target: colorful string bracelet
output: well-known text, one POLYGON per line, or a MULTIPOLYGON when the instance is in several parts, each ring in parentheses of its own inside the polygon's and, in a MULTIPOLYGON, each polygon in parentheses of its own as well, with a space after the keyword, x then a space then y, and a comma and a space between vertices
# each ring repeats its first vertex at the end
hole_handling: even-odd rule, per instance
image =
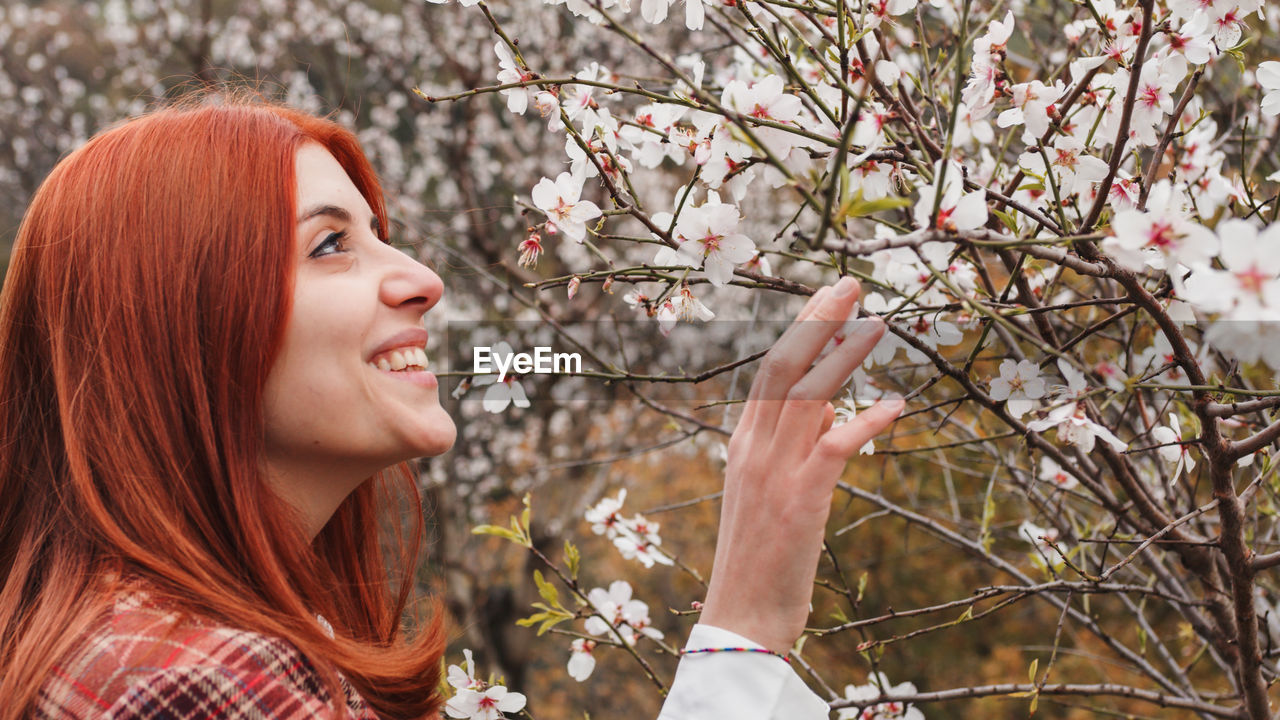
POLYGON ((687 649, 681 650, 681 655, 698 654, 720 652, 740 652, 759 653, 771 655, 779 658, 789 663, 790 659, 787 655, 763 648, 733 647, 724 647, 720 648, 687 649))

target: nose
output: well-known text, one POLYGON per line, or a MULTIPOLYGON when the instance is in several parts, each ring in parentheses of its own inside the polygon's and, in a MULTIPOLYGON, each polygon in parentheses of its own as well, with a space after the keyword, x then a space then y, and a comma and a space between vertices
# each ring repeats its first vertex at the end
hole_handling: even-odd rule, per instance
POLYGON ((386 268, 380 284, 379 292, 381 301, 388 306, 395 308, 413 308, 419 317, 424 314, 442 298, 444 291, 443 281, 435 272, 408 254, 390 245, 382 245, 386 255, 386 268))

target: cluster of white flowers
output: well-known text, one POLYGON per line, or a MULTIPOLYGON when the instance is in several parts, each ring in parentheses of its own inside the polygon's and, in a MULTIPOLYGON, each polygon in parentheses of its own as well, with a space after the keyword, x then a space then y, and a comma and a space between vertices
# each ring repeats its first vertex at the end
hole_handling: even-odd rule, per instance
POLYGON ((594 534, 607 536, 625 558, 636 560, 650 569, 655 564, 673 565, 673 559, 661 550, 660 525, 647 519, 638 513, 629 518, 622 516, 621 511, 626 495, 626 489, 620 489, 616 497, 605 497, 585 512, 585 519, 592 524, 594 534))
MULTIPOLYGON (((901 349, 907 363, 933 364, 922 348, 941 353, 961 343, 979 319, 974 297, 1001 313, 1009 294, 992 303, 1004 278, 980 261, 982 243, 1002 244, 993 228, 1008 228, 1009 249, 1043 242, 1049 252, 1025 252, 1013 272, 1047 305, 1094 301, 1051 258, 1073 238, 1098 245, 1112 263, 1153 283, 1169 283, 1159 296, 1176 322, 1212 319, 1206 333, 1183 339, 1206 368, 1219 354, 1249 362, 1280 357, 1260 323, 1280 320, 1280 233, 1251 220, 1228 219, 1246 204, 1264 219, 1268 212, 1226 157, 1241 124, 1223 130, 1198 97, 1181 103, 1190 76, 1215 82, 1216 60, 1237 48, 1252 17, 1264 14, 1262 0, 1158 0, 1148 18, 1134 3, 1094 0, 1061 29, 1077 56, 1058 51, 1043 64, 1010 56, 1025 3, 999 4, 976 39, 960 98, 950 98, 921 59, 907 16, 925 6, 917 0, 873 0, 859 4, 854 24, 861 46, 836 63, 800 52, 783 60, 736 46, 715 57, 678 57, 669 102, 657 101, 648 85, 640 107, 622 105, 630 85, 595 63, 575 75, 579 80, 617 84, 617 92, 569 82, 547 90, 507 89, 508 103, 540 108, 553 130, 573 132, 565 147, 570 172, 538 183, 533 203, 549 232, 584 242, 590 232, 612 240, 597 206, 580 205, 587 180, 603 173, 624 208, 629 193, 645 211, 644 252, 627 259, 676 278, 634 287, 621 299, 669 333, 677 322, 713 318, 729 286, 772 260, 790 264, 798 244, 784 250, 756 230, 764 193, 784 187, 810 191, 839 176, 832 193, 841 214, 821 219, 825 239, 836 226, 883 249, 861 254, 875 266, 860 303, 869 312, 891 315, 891 333, 869 354, 836 415, 849 421, 873 389, 863 371, 892 364, 901 349), (666 184, 657 202, 623 183, 638 168, 688 171, 673 195, 666 184), (905 163, 903 147, 937 138, 938 146, 905 163), (877 224, 856 225, 851 220, 869 215, 877 224)), ((1125 456, 1145 472, 1155 466, 1175 481, 1196 468, 1194 439, 1175 409, 1164 424, 1145 408, 1107 426, 1119 414, 1098 390, 1127 393, 1139 382, 1186 383, 1167 337, 1137 333, 1128 350, 1075 353, 1052 364, 1020 347, 977 357, 975 381, 1032 433, 1053 432, 1065 455, 1040 456, 1032 473, 1053 502, 1070 503, 1091 480, 1069 461, 1103 447, 1120 451, 1148 440, 1155 448, 1125 456)), ((654 524, 621 516, 625 491, 587 511, 594 530, 648 566, 663 561, 654 524)), ((545 0, 595 22, 636 12, 647 23, 667 22, 675 0, 545 0)), ((840 718, 920 718, 920 711, 891 698, 916 692, 909 682, 892 688, 879 674, 864 686, 848 686, 846 697, 877 702, 840 718)), ((685 17, 688 28, 701 28, 706 15, 731 7, 786 35, 801 9, 688 0, 685 17)), ((1055 570, 1073 549, 1057 541, 1059 530, 1024 522, 1017 531, 1055 570)), ((1280 62, 1264 62, 1243 78, 1262 87, 1261 120, 1280 113, 1280 62)), ((573 643, 569 672, 580 679, 591 674, 597 641, 580 637, 573 643)), ((500 47, 499 82, 525 82, 532 75, 500 47)), ((928 11, 956 26, 958 2, 931 0, 928 11)), ((807 240, 809 214, 798 212, 796 236, 807 240)), ((630 599, 630 587, 612 600, 615 617, 630 599)), ((1016 331, 1023 322, 1015 307, 1008 317, 1016 331)), ((1255 138, 1275 129, 1249 127, 1255 138)), ((523 253, 541 252, 526 238, 523 253)))
MULTIPOLYGON (((668 206, 649 215, 654 226, 668 233, 673 246, 659 249, 652 264, 700 270, 715 288, 727 284, 745 264, 766 258, 744 231, 743 201, 757 179, 775 188, 812 165, 814 154, 826 148, 811 136, 836 137, 842 130, 825 114, 739 48, 729 64, 717 64, 706 87, 719 86, 718 108, 694 109, 679 103, 649 102, 627 113, 603 107, 626 96, 571 82, 557 89, 511 88, 503 90, 513 113, 535 104, 559 131, 566 116, 587 150, 573 136, 565 139, 572 172, 540 180, 533 190, 533 205, 545 214, 547 234, 521 243, 521 255, 531 263, 551 234, 584 241, 587 221, 601 216, 598 205, 581 199, 585 181, 596 174, 597 162, 616 182, 623 172, 691 161, 700 168, 693 187, 681 188, 668 206), (705 202, 695 202, 704 187, 705 202)), ((989 218, 983 184, 1008 181, 1010 169, 998 165, 981 145, 994 139, 984 118, 996 111, 999 128, 1023 127, 1023 150, 1014 169, 1031 179, 1018 186, 1013 198, 1054 218, 1066 207, 1091 205, 1108 170, 1104 150, 1116 138, 1142 18, 1131 8, 1100 0, 1095 12, 1064 27, 1067 36, 1097 51, 1072 63, 1068 74, 1051 82, 1033 77, 1013 84, 1003 68, 1018 19, 1010 10, 976 38, 953 141, 957 147, 979 143, 977 155, 960 154, 932 169, 946 181, 917 184, 913 227, 960 232, 982 228, 989 218), (1057 107, 1070 91, 1078 99, 1065 117, 1057 107), (980 187, 966 192, 968 180, 980 187)), ((1107 198, 1116 211, 1104 247, 1126 266, 1173 270, 1178 262, 1211 259, 1217 250, 1198 218, 1239 194, 1238 182, 1222 177, 1216 125, 1192 102, 1178 119, 1189 148, 1170 181, 1154 188, 1143 210, 1136 209, 1138 185, 1127 160, 1118 168, 1107 198)), ((1200 5, 1174 0, 1163 18, 1168 32, 1158 33, 1142 70, 1126 141, 1137 147, 1154 145, 1174 107, 1174 94, 1192 67, 1215 59, 1251 14, 1261 12, 1260 2, 1223 0, 1200 5)), ((910 190, 916 179, 905 164, 869 157, 887 144, 886 127, 898 116, 873 96, 860 106, 847 163, 863 200, 872 201, 910 190)), ((890 84, 921 70, 913 53, 889 55, 901 32, 865 35, 866 57, 851 57, 849 76, 842 87, 822 64, 800 56, 793 59, 813 98, 834 107, 847 91, 866 92, 870 75, 890 84)), ((623 299, 657 321, 664 335, 679 321, 708 320, 716 315, 687 284, 655 293, 636 288, 623 299)), ((910 267, 920 263, 913 248, 897 248, 873 259, 888 281, 905 294, 927 287, 918 304, 941 302, 951 292, 910 267)), ((961 293, 973 289, 970 268, 945 242, 920 251, 928 264, 947 273, 961 293)), ((645 22, 665 22, 672 0, 605 1, 599 10, 626 15, 637 10, 645 22)), ((884 0, 864 5, 862 20, 869 29, 916 9, 916 0, 884 0)), ((502 41, 495 46, 499 83, 531 82, 534 76, 502 41)), ((704 75, 711 71, 701 60, 681 61, 686 72, 673 95, 680 99, 703 92, 704 75)), ((605 19, 590 2, 545 0, 598 23, 605 19)), ((614 74, 596 62, 574 75, 585 82, 618 81, 614 74)), ((1280 70, 1265 63, 1258 70, 1259 83, 1280 88, 1280 70)), ((701 27, 702 2, 686 2, 690 27, 701 27)), ((945 344, 932 319, 920 321, 921 335, 945 344)), ((787 18, 797 11, 783 8, 761 16, 761 23, 787 18)), ((954 12, 953 4, 930 3, 944 17, 954 12)), ((1263 102, 1266 109, 1280 106, 1280 91, 1263 102)), ((877 238, 892 238, 895 232, 882 225, 876 228, 877 238)))
MULTIPOLYGON (((672 235, 679 245, 678 249, 663 247, 655 254, 654 263, 658 265, 683 265, 695 268, 702 268, 713 285, 723 286, 732 279, 734 267, 750 260, 756 255, 756 248, 750 239, 737 231, 741 219, 737 206, 721 202, 718 192, 710 191, 703 205, 687 207, 676 221, 672 235)), ((670 226, 673 219, 670 213, 661 212, 654 215, 653 221, 660 227, 670 226)))
POLYGON ((526 698, 523 694, 509 691, 506 687, 496 684, 491 684, 476 677, 471 649, 464 649, 464 667, 450 665, 447 671, 447 682, 454 688, 455 694, 446 702, 445 711, 448 717, 469 720, 500 720, 505 717, 504 713, 516 713, 526 706, 526 698))
MULTIPOLYGON (((617 580, 610 584, 609 589, 595 588, 588 593, 588 601, 594 614, 585 621, 585 630, 592 635, 614 643, 619 636, 625 645, 634 645, 641 636, 661 641, 665 634, 652 626, 647 603, 632 597, 633 589, 627 581, 617 580)), ((568 670, 571 677, 580 682, 586 680, 594 670, 595 664, 594 651, 599 643, 585 638, 577 638, 572 642, 568 670)))
POLYGON ((1228 219, 1219 223, 1215 233, 1189 217, 1194 199, 1165 180, 1154 185, 1145 211, 1134 209, 1118 212, 1112 224, 1116 236, 1105 239, 1103 245, 1124 266, 1137 271, 1150 267, 1169 271, 1181 299, 1193 309, 1213 318, 1205 337, 1213 346, 1245 363, 1262 362, 1280 370, 1280 350, 1274 333, 1265 331, 1268 325, 1280 319, 1280 255, 1275 249, 1280 241, 1280 223, 1262 228, 1250 220, 1228 219))
POLYGON ((883 700, 860 710, 852 709, 844 709, 838 710, 837 720, 926 720, 923 712, 912 704, 894 700, 893 696, 904 696, 917 694, 917 688, 912 682, 906 682, 891 686, 886 674, 874 671, 869 678, 869 682, 862 685, 847 685, 844 692, 844 699, 858 701, 883 700))
MULTIPOLYGON (((1106 427, 1088 417, 1083 397, 1087 390, 1087 382, 1084 375, 1061 358, 1057 365, 1067 385, 1058 387, 1058 392, 1052 395, 1057 405, 1052 407, 1043 418, 1027 423, 1027 429, 1036 432, 1043 432, 1051 428, 1057 428, 1057 438, 1060 443, 1073 445, 1084 453, 1092 452, 1097 439, 1101 438, 1116 450, 1122 450, 1128 446, 1106 427)), ((1047 396, 1037 370, 1034 376, 1029 377, 1030 371, 1023 366, 1017 380, 1023 387, 1030 385, 1033 393, 1038 392, 1038 397, 1047 396)), ((1024 390, 1022 399, 1031 399, 1024 390)), ((1010 368, 1012 376, 1014 368, 1010 368)))

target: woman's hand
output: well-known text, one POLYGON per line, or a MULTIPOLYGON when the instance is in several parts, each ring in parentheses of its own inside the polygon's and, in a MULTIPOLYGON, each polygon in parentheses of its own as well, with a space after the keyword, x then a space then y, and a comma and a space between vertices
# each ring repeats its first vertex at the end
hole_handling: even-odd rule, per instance
POLYGON ((866 318, 828 355, 809 368, 851 312, 861 290, 856 280, 847 276, 833 287, 824 287, 812 296, 795 321, 765 356, 729 445, 725 487, 714 568, 700 621, 740 634, 774 651, 785 654, 804 630, 834 488, 849 458, 898 417, 904 404, 900 397, 881 401, 843 425, 832 428, 835 413, 829 399, 840 389, 885 331, 882 320, 866 318))

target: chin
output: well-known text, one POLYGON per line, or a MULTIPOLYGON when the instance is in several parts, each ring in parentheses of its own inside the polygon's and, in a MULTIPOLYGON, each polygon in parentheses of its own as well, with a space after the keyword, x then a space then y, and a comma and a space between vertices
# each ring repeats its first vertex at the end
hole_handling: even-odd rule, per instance
POLYGON ((428 457, 440 455, 451 449, 455 442, 457 434, 456 426, 451 416, 439 405, 433 408, 420 431, 412 438, 414 449, 413 457, 428 457))

